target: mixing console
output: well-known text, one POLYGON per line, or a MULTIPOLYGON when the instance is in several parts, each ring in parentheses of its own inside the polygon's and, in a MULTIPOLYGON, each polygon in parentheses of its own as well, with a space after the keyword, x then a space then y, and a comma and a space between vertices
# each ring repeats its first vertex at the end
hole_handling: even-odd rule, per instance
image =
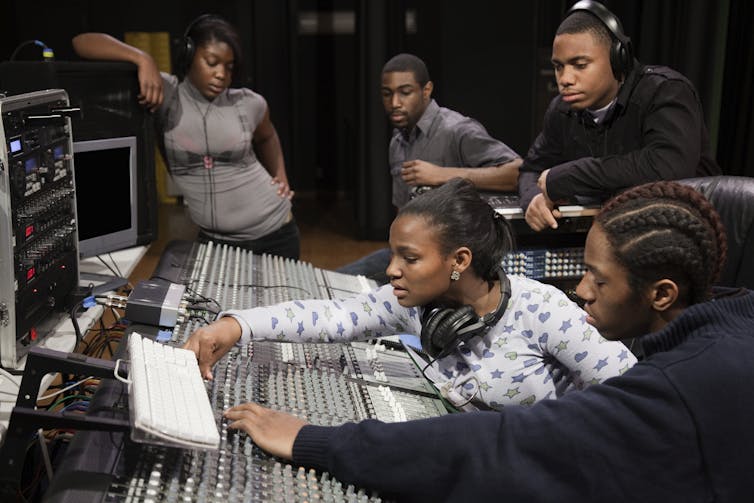
MULTIPOLYGON (((56 475, 51 491, 59 501, 159 501, 204 502, 266 501, 381 502, 382 496, 338 481, 323 473, 307 470, 264 454, 244 433, 228 429, 221 412, 231 406, 252 401, 305 418, 312 424, 335 425, 369 418, 390 422, 438 416, 449 411, 408 355, 390 340, 346 343, 297 344, 265 341, 234 348, 214 367, 214 380, 205 383, 221 434, 218 451, 203 451, 142 444, 104 432, 78 432, 69 449, 81 455, 67 457, 64 470, 56 475), (108 484, 88 487, 84 473, 102 472, 108 484), (74 489, 72 479, 82 483, 74 489)), ((173 255, 158 267, 155 276, 169 277, 186 285, 186 301, 190 313, 167 335, 154 329, 151 333, 169 344, 181 345, 195 329, 210 321, 206 307, 213 306, 215 311, 252 307, 291 299, 338 298, 370 288, 372 284, 364 279, 323 270, 304 262, 247 252, 233 247, 197 243, 185 248, 185 257, 173 255)), ((128 403, 121 384, 115 381, 101 387, 97 399, 118 409, 128 403)), ((145 327, 132 327, 137 332, 149 334, 145 327)))
POLYGON ((361 276, 354 276, 314 267, 311 263, 264 254, 258 255, 239 248, 209 243, 193 243, 179 261, 181 267, 176 267, 176 256, 158 266, 155 276, 187 285, 187 291, 193 305, 202 304, 200 308, 189 308, 189 316, 174 328, 171 340, 175 343, 182 343, 202 324, 207 322, 206 309, 210 303, 218 310, 243 309, 258 306, 269 305, 285 301, 318 298, 339 298, 370 290, 376 283, 361 276))
POLYGON ((566 278, 580 278, 585 273, 585 267, 583 261, 583 247, 570 247, 565 248, 518 250, 505 257, 503 265, 507 273, 525 276, 542 281, 553 281, 566 278))
POLYGON ((130 459, 135 465, 121 467, 124 471, 109 487, 105 501, 140 501, 144 499, 155 501, 381 501, 378 495, 341 484, 324 473, 309 471, 267 456, 255 446, 245 434, 228 430, 221 416, 222 409, 252 401, 303 417, 313 424, 332 425, 372 418, 390 422, 441 415, 447 411, 420 380, 420 373, 399 353, 374 344, 362 343, 355 346, 336 344, 298 344, 267 342, 255 342, 246 347, 232 351, 215 366, 215 380, 208 383, 208 391, 222 432, 219 451, 194 451, 128 443, 124 460, 130 459), (394 386, 393 374, 401 385, 394 386))

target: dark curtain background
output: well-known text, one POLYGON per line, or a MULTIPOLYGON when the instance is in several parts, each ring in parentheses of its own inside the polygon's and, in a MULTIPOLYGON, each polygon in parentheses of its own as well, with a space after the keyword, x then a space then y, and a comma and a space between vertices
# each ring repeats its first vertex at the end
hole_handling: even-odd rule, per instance
POLYGON ((609 0, 604 3, 620 18, 626 33, 631 37, 635 55, 642 63, 665 65, 679 71, 691 80, 698 92, 704 108, 705 118, 714 152, 719 134, 720 108, 725 60, 726 38, 729 10, 729 0, 711 2, 707 0, 609 0))
POLYGON ((642 62, 650 64, 663 64, 678 70, 689 78, 696 86, 702 102, 713 148, 724 174, 754 176, 754 120, 751 115, 754 110, 754 31, 751 24, 754 19, 754 3, 748 0, 724 0, 713 2, 706 0, 609 0, 604 3, 621 18, 625 30, 632 38, 636 54, 642 62))
POLYGON ((720 112, 720 132, 718 144, 718 160, 726 173, 734 175, 754 176, 754 88, 754 31, 751 24, 754 19, 754 4, 749 0, 732 0, 729 19, 726 55, 720 112))
MULTIPOLYGON (((221 0, 211 3, 199 0, 134 1, 112 5, 96 0, 10 0, 0 9, 0 59, 6 59, 24 39, 41 39, 55 49, 58 61, 74 58, 69 39, 79 31, 104 31, 121 38, 126 31, 169 31, 171 38, 181 38, 186 25, 199 14, 212 11, 230 18, 242 33, 250 86, 266 97, 285 153, 290 178, 297 190, 353 199, 359 222, 358 237, 383 240, 392 217, 389 176, 385 165, 389 131, 379 96, 379 71, 387 58, 400 51, 416 52, 427 61, 436 86, 436 98, 442 104, 478 119, 491 133, 524 155, 540 127, 544 109, 556 90, 549 60, 554 30, 574 0, 352 0, 221 0), (353 14, 353 28, 340 31, 321 29, 314 34, 301 31, 301 15, 314 12, 326 17, 334 13, 353 14)), ((754 177, 754 126, 752 118, 754 79, 754 2, 747 0, 604 0, 607 7, 620 18, 641 62, 668 65, 686 75, 699 90, 711 139, 724 173, 754 177)), ((18 59, 39 60, 39 49, 32 44, 19 53, 18 59)))

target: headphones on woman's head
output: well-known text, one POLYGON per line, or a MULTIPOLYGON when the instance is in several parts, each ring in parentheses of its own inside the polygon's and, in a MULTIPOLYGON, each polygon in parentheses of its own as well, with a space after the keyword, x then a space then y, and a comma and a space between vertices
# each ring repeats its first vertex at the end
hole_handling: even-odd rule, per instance
POLYGON ((214 14, 207 14, 205 13, 194 19, 186 28, 179 46, 177 49, 178 54, 177 63, 182 76, 186 75, 192 62, 196 48, 196 45, 190 34, 197 24, 211 18, 219 18, 214 14))
POLYGON ((569 16, 575 12, 582 11, 588 12, 599 19, 608 30, 613 40, 610 50, 610 61, 613 74, 616 80, 620 81, 629 74, 633 66, 633 50, 631 40, 623 31, 621 23, 618 18, 601 3, 591 0, 580 0, 569 9, 565 17, 569 16))
POLYGON ((420 338, 422 348, 427 354, 436 359, 445 357, 459 345, 465 343, 474 336, 480 335, 499 321, 504 313, 511 296, 511 287, 509 279, 500 266, 498 272, 501 294, 501 298, 495 310, 483 316, 478 316, 472 306, 466 305, 456 309, 435 307, 425 309, 422 318, 422 328, 420 338))

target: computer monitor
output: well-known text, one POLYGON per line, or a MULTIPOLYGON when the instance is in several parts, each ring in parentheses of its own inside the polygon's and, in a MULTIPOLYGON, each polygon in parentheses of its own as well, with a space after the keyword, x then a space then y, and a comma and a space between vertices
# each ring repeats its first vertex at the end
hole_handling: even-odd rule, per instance
POLYGON ((137 137, 127 136, 73 142, 76 205, 79 251, 80 258, 91 257, 138 245, 137 158, 137 137))

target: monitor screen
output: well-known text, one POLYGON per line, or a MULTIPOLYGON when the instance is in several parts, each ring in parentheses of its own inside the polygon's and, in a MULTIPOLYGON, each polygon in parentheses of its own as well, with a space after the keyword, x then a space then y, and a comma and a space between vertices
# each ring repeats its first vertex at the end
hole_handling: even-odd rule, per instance
POLYGON ((73 142, 76 203, 76 215, 79 244, 79 254, 82 259, 138 245, 137 204, 137 141, 135 136, 129 136, 73 142))

